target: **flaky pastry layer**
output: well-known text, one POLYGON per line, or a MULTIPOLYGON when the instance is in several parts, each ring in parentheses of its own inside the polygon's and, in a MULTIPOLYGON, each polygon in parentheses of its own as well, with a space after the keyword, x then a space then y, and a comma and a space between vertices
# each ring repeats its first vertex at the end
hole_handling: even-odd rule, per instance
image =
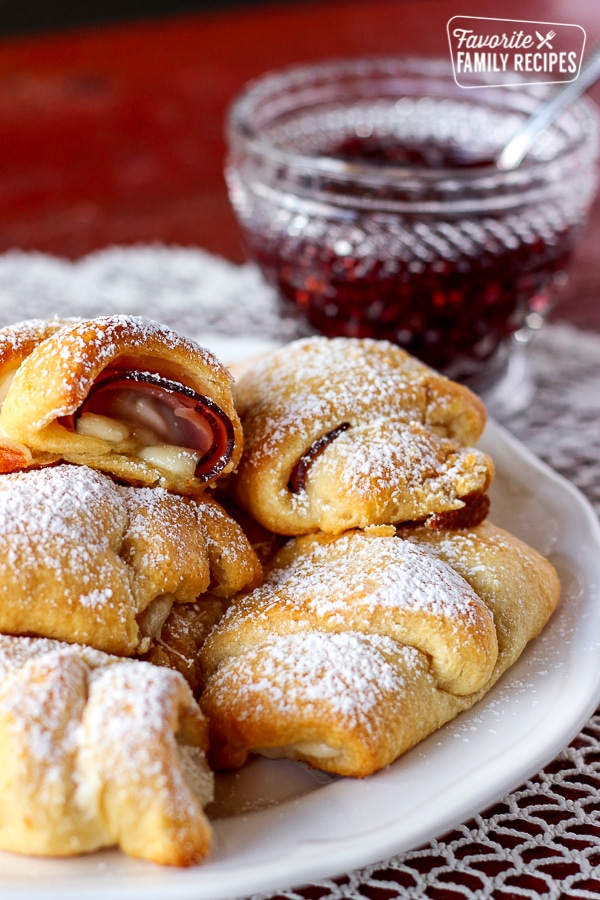
POLYGON ((354 527, 419 520, 462 508, 485 493, 493 477, 493 460, 471 445, 479 438, 485 423, 485 410, 480 400, 466 388, 444 378, 389 342, 363 339, 317 337, 296 341, 241 367, 235 401, 243 423, 245 448, 237 474, 232 480, 232 493, 241 506, 269 530, 290 536, 319 530, 334 533, 354 527))
MULTIPOLYGON (((39 343, 65 326, 73 324, 79 320, 53 318, 28 320, 0 329, 0 409, 3 404, 13 379, 23 360, 28 357, 39 343)), ((11 472, 33 464, 33 455, 29 447, 15 439, 11 439, 3 429, 0 421, 0 472, 11 472)), ((51 463, 57 459, 56 454, 39 452, 35 456, 37 464, 51 463)))
POLYGON ((161 864, 185 866, 203 861, 210 849, 213 831, 202 808, 212 799, 213 778, 206 761, 207 725, 186 683, 178 673, 137 661, 123 660, 83 647, 73 647, 52 640, 0 636, 0 849, 19 853, 49 856, 69 856, 116 845, 129 855, 161 864))
POLYGON ((379 770, 482 697, 543 627, 559 600, 560 587, 553 567, 532 548, 488 522, 473 528, 438 533, 426 527, 408 528, 399 536, 355 531, 335 536, 313 535, 292 539, 275 558, 263 586, 236 599, 206 643, 201 657, 209 679, 200 703, 211 724, 211 760, 216 767, 238 767, 252 751, 271 757, 286 756, 339 775, 362 777, 379 770))
POLYGON ((233 402, 231 376, 211 352, 160 324, 138 317, 118 315, 78 321, 36 320, 14 324, 0 331, 0 378, 5 378, 0 415, 0 472, 61 460, 101 469, 133 484, 159 486, 186 494, 198 492, 235 469, 242 451, 242 431, 233 402), (189 425, 192 441, 182 439, 182 414, 191 423, 197 420, 196 434, 189 425), (157 423, 156 409, 169 410, 171 425, 158 421, 158 434, 152 433, 152 425, 157 423), (145 404, 148 409, 141 423, 134 419, 145 404), (120 374, 120 399, 114 382, 120 374), (109 393, 107 377, 113 382, 109 393))
POLYGON ((122 656, 145 655, 157 645, 169 648, 168 632, 176 619, 185 619, 186 633, 179 628, 177 646, 171 648, 170 658, 174 666, 179 658, 184 674, 206 631, 202 612, 204 600, 210 608, 246 587, 260 583, 262 568, 242 530, 209 496, 185 497, 157 488, 140 488, 116 484, 107 476, 85 466, 60 465, 0 476, 0 632, 7 634, 32 634, 90 646, 122 656))

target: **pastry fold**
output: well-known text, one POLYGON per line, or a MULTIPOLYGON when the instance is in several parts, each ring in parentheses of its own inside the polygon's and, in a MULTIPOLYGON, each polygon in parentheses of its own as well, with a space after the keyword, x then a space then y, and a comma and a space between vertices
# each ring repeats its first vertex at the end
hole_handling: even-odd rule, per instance
MULTIPOLYGON (((0 409, 3 404, 15 374, 23 361, 40 342, 62 328, 79 320, 72 319, 56 319, 34 319, 23 321, 0 329, 0 409)), ((0 423, 0 473, 9 472, 33 465, 33 454, 27 446, 8 437, 0 423)), ((39 452, 35 455, 37 464, 43 464, 55 461, 56 455, 39 452)))
POLYGON ((406 530, 402 537, 375 530, 331 536, 319 534, 292 539, 276 556, 261 587, 236 599, 203 647, 202 659, 208 679, 200 704, 210 722, 211 761, 217 768, 240 767, 252 751, 271 757, 286 756, 339 775, 363 777, 382 768, 482 697, 542 628, 558 602, 560 588, 555 571, 547 560, 511 535, 486 522, 472 529, 437 532, 423 526, 406 530))
POLYGON ((63 322, 36 320, 11 326, 0 332, 0 379, 3 373, 5 397, 0 412, 0 472, 61 460, 90 466, 135 484, 161 487, 182 493, 197 493, 235 469, 242 450, 242 431, 233 402, 231 376, 211 352, 162 325, 139 317, 116 315, 87 320, 63 322))
POLYGON ((115 484, 110 477, 85 466, 61 465, 7 474, 0 477, 0 632, 15 635, 34 635, 87 645, 120 656, 146 655, 155 661, 155 654, 190 677, 194 689, 198 675, 197 650, 229 598, 242 589, 260 583, 263 569, 241 528, 207 495, 186 497, 157 488, 142 488, 115 484))
POLYGON ((17 638, 0 635, 0 848, 11 852, 50 856, 69 856, 116 845, 131 856, 163 864, 185 866, 202 861, 210 850, 212 829, 202 808, 212 799, 213 777, 206 761, 207 725, 185 681, 178 673, 142 662, 118 659, 84 647, 75 647, 44 639, 17 638))
POLYGON ((472 525, 485 518, 488 506, 486 492, 493 477, 493 460, 472 446, 483 430, 486 416, 482 403, 468 389, 437 374, 393 344, 365 339, 315 337, 294 342, 241 367, 236 389, 236 404, 243 424, 245 449, 238 471, 231 483, 234 497, 261 524, 275 533, 295 535, 321 530, 332 534, 354 527, 422 520, 447 527, 445 516, 454 515, 452 523, 472 525))

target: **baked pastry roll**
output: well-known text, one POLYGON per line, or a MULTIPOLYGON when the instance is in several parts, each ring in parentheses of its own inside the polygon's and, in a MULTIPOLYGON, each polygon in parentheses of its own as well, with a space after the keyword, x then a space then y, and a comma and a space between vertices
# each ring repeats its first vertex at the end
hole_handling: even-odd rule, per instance
POLYGON ((241 368, 236 390, 236 404, 244 427, 245 451, 231 489, 237 502, 269 530, 293 536, 318 530, 334 533, 353 527, 426 519, 432 526, 472 525, 485 518, 488 507, 486 491, 493 477, 493 463, 487 455, 471 446, 479 437, 485 424, 485 410, 480 400, 466 388, 442 377, 391 343, 364 339, 315 337, 296 341, 241 368))
POLYGON ((207 725, 186 683, 178 673, 142 662, 118 659, 84 647, 75 647, 49 640, 0 636, 0 849, 14 852, 50 856, 69 856, 116 845, 129 855, 157 863, 184 866, 202 861, 210 849, 212 829, 202 809, 212 800, 213 777, 206 761, 207 725))
POLYGON ((210 496, 185 497, 157 488, 141 488, 115 484, 111 478, 85 466, 61 465, 3 475, 0 479, 0 632, 15 635, 34 635, 83 644, 120 656, 148 655, 154 661, 160 647, 160 658, 184 672, 197 688, 197 649, 217 617, 215 608, 222 610, 228 597, 261 581, 261 565, 241 529, 210 496), (207 625, 206 614, 214 616, 207 625))
MULTIPOLYGON (((0 407, 2 406, 17 370, 23 361, 41 341, 66 325, 72 324, 78 320, 53 318, 48 320, 34 319, 25 321, 0 329, 0 407)), ((23 444, 8 437, 0 425, 0 472, 8 472, 33 465, 33 458, 30 449, 23 444)), ((39 453, 36 458, 39 464, 49 463, 57 459, 54 454, 39 453)))
POLYGON ((23 447, 12 468, 43 464, 59 459, 100 469, 131 483, 161 487, 182 493, 195 493, 234 469, 242 451, 242 431, 233 403, 230 375, 212 353, 160 324, 137 317, 118 315, 69 323, 56 330, 54 323, 22 323, 4 330, 4 347, 9 347, 15 333, 38 332, 41 340, 32 339, 29 353, 7 363, 9 383, 0 413, 0 426, 5 437, 2 470, 10 469, 10 452, 23 447))
POLYGON ((249 753, 289 757, 338 775, 364 777, 382 768, 482 697, 546 623, 558 600, 560 588, 551 564, 517 539, 486 522, 472 529, 437 532, 423 526, 407 531, 408 538, 393 535, 390 528, 332 535, 316 534, 293 539, 277 554, 262 586, 236 599, 204 645, 202 656, 208 679, 200 704, 210 722, 211 761, 216 768, 242 766, 249 753))

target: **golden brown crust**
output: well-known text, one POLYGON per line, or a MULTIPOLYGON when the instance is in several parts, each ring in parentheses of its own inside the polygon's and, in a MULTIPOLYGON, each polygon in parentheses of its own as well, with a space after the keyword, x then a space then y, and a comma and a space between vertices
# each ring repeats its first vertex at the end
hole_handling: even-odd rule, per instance
POLYGON ((262 588, 235 600, 205 645, 202 658, 209 678, 200 704, 211 722, 211 760, 216 767, 237 767, 253 752, 296 758, 332 773, 362 777, 384 767, 440 726, 477 702, 521 653, 527 642, 538 634, 557 604, 561 586, 550 563, 525 544, 487 522, 474 529, 442 533, 423 527, 402 531, 403 540, 374 529, 368 535, 355 532, 334 537, 315 535, 291 540, 279 554, 262 588))
POLYGON ((0 413, 0 425, 8 438, 21 443, 31 451, 33 464, 42 464, 52 457, 100 469, 135 484, 155 485, 183 493, 192 493, 202 490, 216 479, 201 480, 195 477, 167 471, 134 452, 125 440, 121 446, 98 437, 71 431, 57 420, 77 412, 98 377, 109 367, 153 373, 181 384, 214 402, 231 423, 233 438, 231 457, 217 475, 225 475, 235 469, 242 451, 242 430, 233 404, 231 376, 212 353, 164 326, 138 317, 116 315, 74 322, 53 331, 34 346, 19 367, 11 383, 0 413))
POLYGON ((50 856, 68 856, 116 845, 127 854, 157 863, 184 866, 202 861, 210 850, 212 829, 202 809, 212 796, 212 777, 206 762, 207 726, 184 680, 179 674, 140 662, 117 659, 83 647, 75 647, 48 640, 0 636, 0 848, 11 852, 50 856))
POLYGON ((259 585, 263 579, 263 569, 258 557, 251 545, 245 531, 228 512, 210 495, 205 494, 187 501, 193 504, 196 510, 201 510, 201 519, 211 574, 210 591, 214 596, 227 599, 243 590, 249 590, 259 585))
POLYGON ((205 679, 200 660, 200 652, 207 638, 226 610, 228 601, 206 593, 198 603, 186 604, 177 604, 173 606, 161 630, 159 637, 153 640, 148 651, 139 657, 155 665, 169 667, 181 673, 191 687, 194 696, 198 696, 204 687, 205 679))
MULTIPOLYGON (((23 360, 28 357, 37 345, 63 327, 79 320, 73 319, 35 319, 19 322, 0 329, 0 408, 3 403, 12 381, 23 360)), ((32 465, 32 454, 28 447, 4 435, 0 426, 0 473, 9 472, 32 465)), ((58 459, 55 454, 38 454, 36 458, 40 464, 47 464, 58 459)))
POLYGON ((236 402, 244 427, 245 449, 237 474, 231 480, 233 495, 240 505, 271 531, 292 535, 321 530, 334 533, 353 527, 409 521, 461 508, 465 496, 485 493, 494 475, 491 458, 471 446, 481 434, 486 420, 482 402, 466 388, 442 377, 389 342, 343 338, 308 338, 268 354, 243 369, 236 390, 236 402))
POLYGON ((262 576, 261 565, 239 526, 209 497, 186 498, 158 488, 138 488, 115 484, 108 476, 85 467, 64 465, 4 475, 0 480, 0 632, 11 634, 34 634, 87 645, 124 656, 148 652, 154 640, 161 640, 161 628, 173 605, 198 603, 209 588, 225 599, 246 586, 256 585, 262 576))
POLYGON ((63 319, 53 318, 51 319, 31 319, 11 324, 0 329, 0 379, 9 372, 15 372, 21 363, 33 350, 37 345, 63 327, 75 324, 82 320, 74 318, 63 319))
POLYGON ((215 493, 216 498, 226 511, 239 525, 248 539, 263 566, 267 565, 286 542, 286 537, 275 533, 261 525, 236 503, 226 491, 218 489, 215 493))
POLYGON ((455 693, 466 694, 476 690, 486 679, 494 665, 497 649, 492 618, 484 604, 462 578, 457 578, 449 567, 431 558, 414 545, 395 538, 353 531, 337 536, 314 534, 288 541, 269 566, 265 583, 252 592, 237 598, 207 643, 202 661, 209 676, 233 651, 236 655, 274 633, 280 636, 316 630, 327 632, 346 630, 390 636, 396 641, 418 647, 429 656, 439 681, 455 693))
POLYGON ((398 529, 399 536, 426 546, 464 578, 492 611, 498 638, 499 666, 504 670, 514 663, 525 643, 540 632, 556 607, 560 594, 560 584, 555 569, 542 555, 508 532, 487 521, 472 529, 461 529, 445 532, 422 527, 414 529, 398 529))

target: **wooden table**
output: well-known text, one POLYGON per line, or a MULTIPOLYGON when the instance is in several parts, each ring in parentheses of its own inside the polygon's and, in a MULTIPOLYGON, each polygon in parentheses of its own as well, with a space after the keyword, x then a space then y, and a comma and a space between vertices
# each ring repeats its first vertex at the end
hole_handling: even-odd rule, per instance
MULTIPOLYGON (((236 261, 243 259, 239 231, 230 209, 222 174, 224 153, 223 122, 227 105, 248 79, 274 67, 310 59, 367 53, 448 55, 446 24, 452 15, 498 16, 498 4, 492 0, 450 0, 327 0, 320 2, 262 6, 0 40, 0 252, 11 248, 36 249, 75 259, 105 245, 160 241, 169 244, 198 245, 236 261)), ((572 277, 553 316, 600 332, 600 263, 596 249, 600 238, 600 199, 593 210, 587 231, 573 261, 572 277)), ((502 17, 576 23, 587 29, 589 47, 600 35, 597 0, 502 0, 502 17)), ((591 93, 600 100, 599 87, 591 93)))

